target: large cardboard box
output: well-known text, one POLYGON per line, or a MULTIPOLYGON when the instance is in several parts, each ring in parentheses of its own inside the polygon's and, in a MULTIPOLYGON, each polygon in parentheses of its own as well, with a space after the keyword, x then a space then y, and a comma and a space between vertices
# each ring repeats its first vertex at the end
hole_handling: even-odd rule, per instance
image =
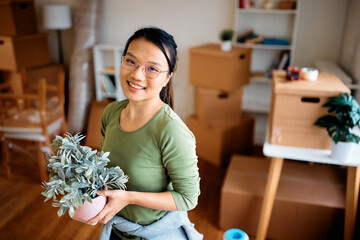
POLYGON ((86 136, 85 141, 85 145, 90 147, 94 149, 100 150, 101 148, 102 135, 101 134, 101 120, 103 112, 106 107, 110 102, 111 101, 93 101, 91 107, 90 114, 87 126, 86 136))
MULTIPOLYGON (((285 161, 276 195, 266 239, 287 240, 297 240, 342 239, 343 235, 345 200, 345 191, 346 171, 335 166, 317 165, 310 165, 303 162, 285 161)), ((251 236, 255 236, 257 228, 267 179, 270 160, 264 158, 234 155, 228 168, 221 191, 219 223, 221 229, 238 228, 243 230, 251 236)))
POLYGON ((45 65, 51 63, 47 38, 47 34, 43 33, 38 34, 30 35, 20 37, 16 37, 0 36, 0 42, 3 44, 0 44, 0 70, 11 71, 18 71, 21 67, 27 68, 45 65))
POLYGON ((274 71, 273 76, 272 97, 270 115, 270 144, 299 147, 310 148, 331 149, 331 139, 328 135, 326 129, 313 125, 318 118, 327 114, 328 108, 322 107, 329 97, 339 95, 344 92, 350 93, 350 91, 336 75, 328 73, 320 73, 316 82, 303 81, 289 81, 285 79, 285 71, 274 71))
POLYGON ((196 137, 196 152, 199 157, 212 164, 219 167, 228 165, 231 155, 238 153, 239 154, 252 154, 253 144, 254 118, 244 115, 243 116, 241 122, 236 124, 218 127, 207 127, 202 124, 196 116, 192 115, 187 117, 187 125, 196 137))
POLYGON ((242 98, 243 92, 243 87, 237 90, 232 92, 224 92, 220 90, 201 88, 196 88, 195 94, 196 104, 195 108, 197 116, 203 125, 208 127, 217 126, 232 125, 240 123, 242 114, 241 107, 242 98))
POLYGON ((207 44, 190 48, 190 59, 189 63, 190 83, 200 87, 205 87, 228 91, 232 91, 249 83, 251 56, 252 49, 248 48, 242 48, 235 46, 233 46, 231 51, 228 52, 222 51, 219 44, 207 44))
POLYGON ((35 11, 34 6, 34 1, 28 0, 2 0, 0 3, 0 35, 15 36, 29 35, 37 32, 37 27, 35 11))

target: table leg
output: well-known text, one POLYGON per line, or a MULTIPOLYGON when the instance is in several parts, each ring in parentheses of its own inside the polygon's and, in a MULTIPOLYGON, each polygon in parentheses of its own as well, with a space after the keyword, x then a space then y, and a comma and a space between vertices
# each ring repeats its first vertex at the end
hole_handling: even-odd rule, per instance
POLYGON ((263 240, 265 239, 269 224, 276 193, 279 181, 283 163, 284 159, 282 158, 271 158, 271 162, 269 172, 268 178, 265 191, 261 210, 260 217, 256 234, 256 240, 263 240))
POLYGON ((347 173, 346 196, 345 216, 344 235, 344 240, 349 240, 354 239, 354 234, 356 218, 358 201, 359 194, 360 172, 360 167, 350 167, 350 165, 347 169, 347 173))

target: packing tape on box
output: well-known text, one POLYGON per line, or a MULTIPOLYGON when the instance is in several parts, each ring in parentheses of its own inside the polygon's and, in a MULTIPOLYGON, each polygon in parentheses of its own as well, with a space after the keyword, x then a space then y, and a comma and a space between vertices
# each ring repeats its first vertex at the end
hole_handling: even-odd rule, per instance
POLYGON ((318 76, 318 71, 319 73, 318 69, 312 68, 303 68, 301 69, 300 78, 308 81, 316 81, 318 76))
POLYGON ((249 236, 243 231, 239 229, 233 228, 228 230, 224 233, 223 240, 249 240, 249 236))

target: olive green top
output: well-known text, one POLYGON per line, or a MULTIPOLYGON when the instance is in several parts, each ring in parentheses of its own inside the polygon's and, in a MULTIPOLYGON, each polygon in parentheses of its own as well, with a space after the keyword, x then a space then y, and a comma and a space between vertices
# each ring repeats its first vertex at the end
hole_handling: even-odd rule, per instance
MULTIPOLYGON (((182 211, 193 209, 197 204, 198 197, 200 193, 199 177, 195 147, 195 138, 193 134, 174 111, 166 104, 143 126, 135 131, 129 132, 123 131, 120 127, 120 116, 123 109, 128 103, 128 99, 120 102, 114 102, 108 105, 104 111, 102 118, 102 125, 101 132, 103 137, 102 146, 102 151, 110 151, 108 167, 119 166, 130 179, 127 184, 127 190, 143 192, 158 192, 171 191, 178 210, 182 211)), ((136 205, 128 205, 117 214, 133 222, 145 225, 151 224, 165 215, 166 211, 151 209, 136 205)))

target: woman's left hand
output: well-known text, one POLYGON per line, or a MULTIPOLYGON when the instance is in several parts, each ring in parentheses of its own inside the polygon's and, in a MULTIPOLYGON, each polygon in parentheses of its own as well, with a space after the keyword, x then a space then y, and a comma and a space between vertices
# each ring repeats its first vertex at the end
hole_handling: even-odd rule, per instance
POLYGON ((103 190, 97 192, 97 195, 104 196, 108 198, 108 202, 98 215, 92 219, 89 220, 88 223, 91 224, 98 222, 105 224, 114 217, 114 215, 120 211, 122 209, 129 204, 128 198, 128 194, 126 191, 122 190, 103 190))

